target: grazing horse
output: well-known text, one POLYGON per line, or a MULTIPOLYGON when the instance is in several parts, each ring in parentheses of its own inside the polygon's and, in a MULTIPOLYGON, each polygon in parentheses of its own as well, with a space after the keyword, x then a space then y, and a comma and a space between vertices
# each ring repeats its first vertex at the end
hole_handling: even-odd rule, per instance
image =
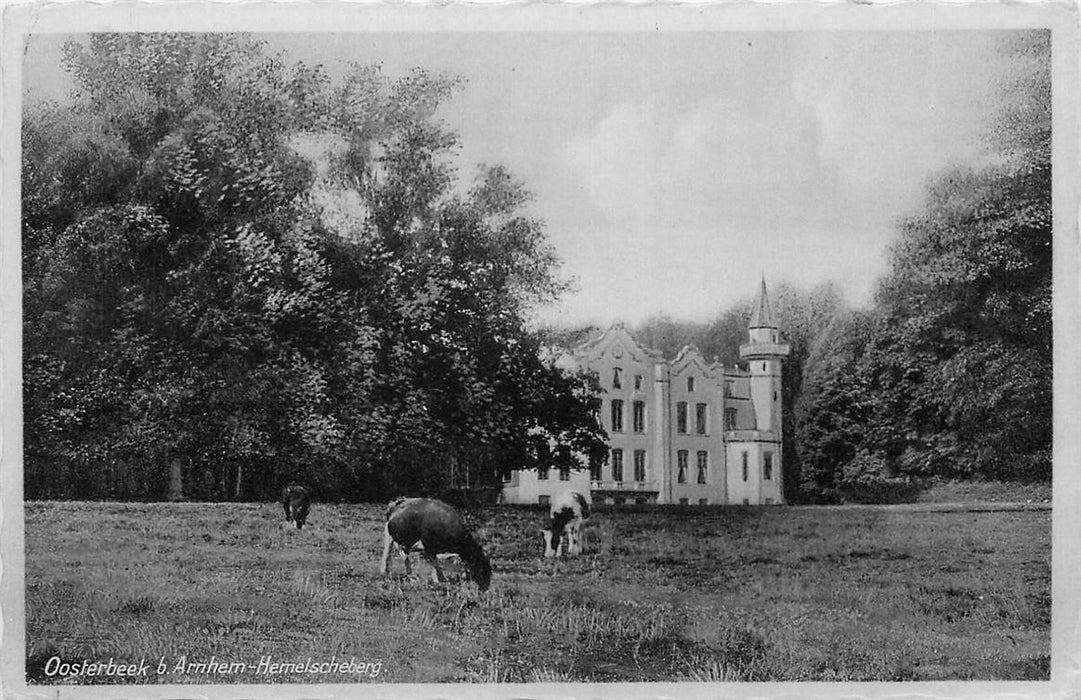
POLYGON ((581 551, 581 526, 583 521, 589 518, 590 513, 589 504, 580 493, 573 491, 566 491, 554 498, 551 503, 549 527, 541 531, 545 545, 545 557, 552 557, 564 555, 578 555, 581 551), (568 541, 565 547, 563 541, 564 533, 568 541))
POLYGON ((297 530, 302 530, 310 509, 311 499, 308 489, 295 482, 290 482, 283 490, 281 501, 284 509, 286 521, 293 524, 297 530))
POLYGON ((389 569, 392 550, 396 544, 404 557, 407 573, 409 569, 409 552, 417 550, 418 543, 424 557, 432 567, 436 579, 441 582, 446 581, 437 556, 443 554, 457 554, 466 567, 469 577, 477 583, 480 591, 486 591, 490 584, 491 570, 489 561, 469 530, 462 515, 449 505, 439 500, 423 498, 398 498, 388 505, 381 573, 384 577, 389 569))

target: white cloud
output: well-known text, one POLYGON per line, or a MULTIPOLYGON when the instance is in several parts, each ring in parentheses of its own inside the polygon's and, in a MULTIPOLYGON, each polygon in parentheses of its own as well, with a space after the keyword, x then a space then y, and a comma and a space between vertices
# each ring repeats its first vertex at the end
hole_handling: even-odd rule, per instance
POLYGON ((708 97, 683 113, 669 114, 663 106, 626 102, 615 107, 587 134, 578 135, 564 148, 565 163, 598 207, 615 224, 639 228, 672 226, 678 229, 722 228, 737 224, 741 229, 778 226, 807 218, 806 205, 837 194, 831 190, 836 180, 831 164, 820 156, 820 134, 814 111, 788 97, 765 111, 742 95, 708 97))

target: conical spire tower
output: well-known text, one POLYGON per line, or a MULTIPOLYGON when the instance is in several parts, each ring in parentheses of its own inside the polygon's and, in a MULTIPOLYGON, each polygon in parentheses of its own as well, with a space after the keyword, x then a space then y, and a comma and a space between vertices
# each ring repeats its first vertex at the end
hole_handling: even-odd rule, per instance
POLYGON ((753 306, 748 325, 750 329, 761 328, 778 328, 773 318, 772 310, 769 301, 764 275, 761 280, 759 291, 753 306))
POLYGON ((789 344, 780 342, 778 330, 769 303, 764 277, 748 323, 749 342, 740 346, 740 359, 748 362, 751 379, 751 397, 754 405, 758 430, 780 433, 781 404, 779 400, 781 385, 781 368, 783 360, 790 354, 789 344))

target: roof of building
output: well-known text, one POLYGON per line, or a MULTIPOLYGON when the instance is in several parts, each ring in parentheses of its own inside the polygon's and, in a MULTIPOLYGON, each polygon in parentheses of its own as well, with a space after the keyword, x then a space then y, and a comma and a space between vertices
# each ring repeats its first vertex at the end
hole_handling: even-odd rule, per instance
POLYGON ((773 319, 772 311, 769 303, 765 281, 763 276, 758 296, 754 303, 748 326, 750 328, 778 328, 773 319))
POLYGON ((635 360, 647 358, 654 361, 663 361, 663 355, 654 349, 644 345, 635 339, 627 330, 623 323, 617 321, 597 336, 581 344, 573 350, 574 355, 581 357, 590 354, 605 345, 618 343, 632 354, 635 360))

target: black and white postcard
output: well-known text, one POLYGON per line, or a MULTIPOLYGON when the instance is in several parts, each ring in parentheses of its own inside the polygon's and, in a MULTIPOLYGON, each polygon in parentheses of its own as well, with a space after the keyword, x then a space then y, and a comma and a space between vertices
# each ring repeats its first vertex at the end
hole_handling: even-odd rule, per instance
POLYGON ((1075 697, 1081 692, 1079 461, 1079 31, 1074 3, 717 4, 5 2, 2 23, 0 323, 3 696, 13 698, 160 698, 1075 697))

